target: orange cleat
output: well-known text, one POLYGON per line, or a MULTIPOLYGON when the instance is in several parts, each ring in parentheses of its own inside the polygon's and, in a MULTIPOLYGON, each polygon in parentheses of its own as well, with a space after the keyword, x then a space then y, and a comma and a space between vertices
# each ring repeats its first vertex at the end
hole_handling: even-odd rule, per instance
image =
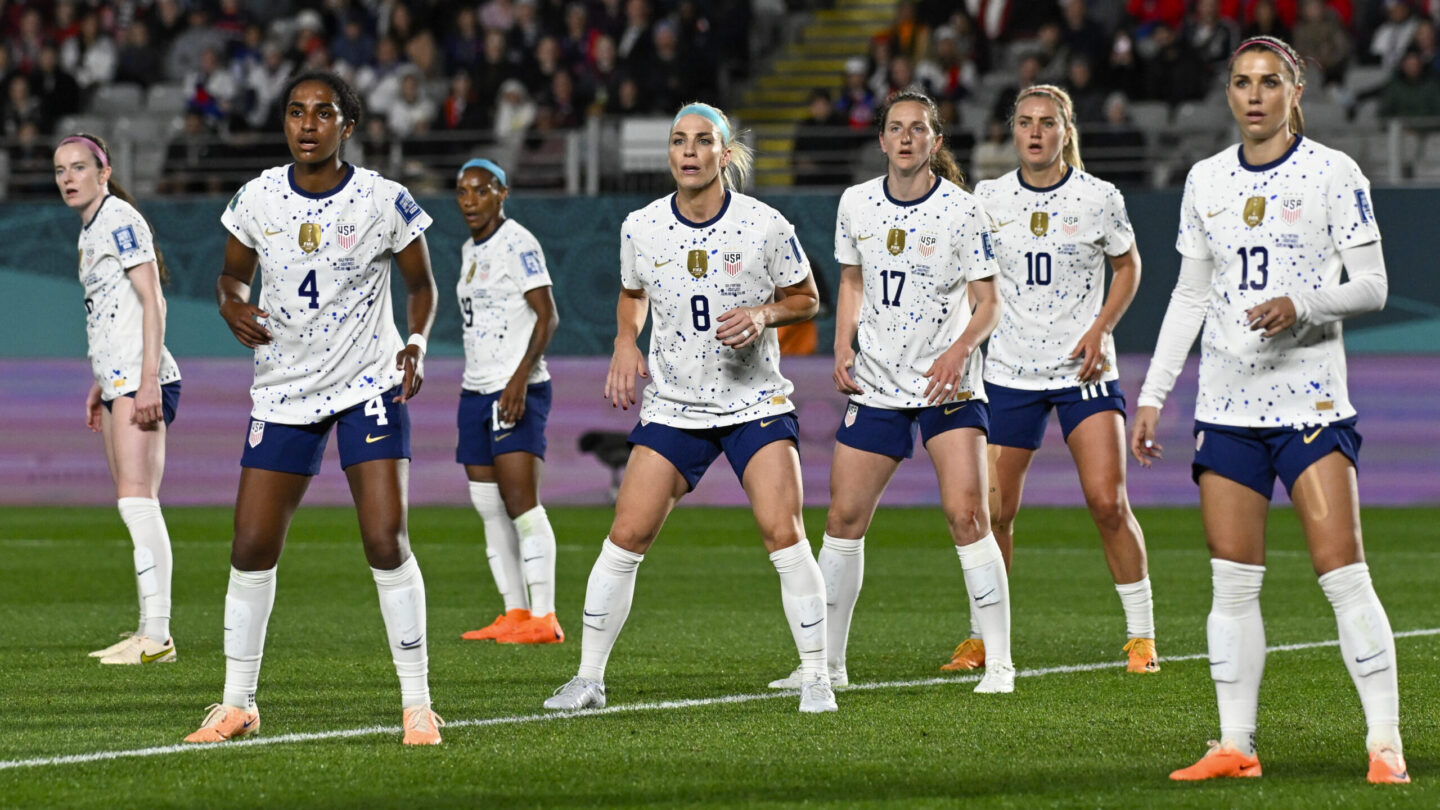
POLYGON ((1260 777, 1262 773, 1261 764, 1256 756, 1244 754, 1233 746, 1210 740, 1208 752, 1192 766, 1171 772, 1169 779, 1177 781, 1195 781, 1219 778, 1241 778, 1260 777))
POLYGON ((1160 670, 1154 639, 1136 637, 1130 639, 1122 649, 1129 654, 1127 666, 1127 671, 1133 673, 1154 673, 1160 670))
POLYGON ((445 726, 445 721, 432 710, 429 704, 405 708, 403 715, 403 726, 404 732, 402 743, 406 745, 437 745, 442 742, 439 727, 445 726))
POLYGON ((491 640, 511 631, 519 625, 530 620, 532 615, 528 609, 519 608, 508 611, 499 616, 489 625, 483 628, 462 633, 462 640, 491 640))
POLYGON ((533 617, 495 640, 500 644, 543 644, 560 643, 564 641, 564 634, 554 612, 541 616, 533 617))
POLYGON ((976 638, 967 638, 956 647, 950 660, 939 668, 943 671, 948 671, 980 669, 985 667, 986 654, 983 640, 976 638))
POLYGON ((233 706, 213 703, 209 708, 201 728, 187 736, 184 741, 191 743, 209 743, 222 742, 255 733, 260 727, 258 707, 249 711, 233 706))
POLYGON ((1374 784, 1409 784, 1411 781, 1404 758, 1398 751, 1387 745, 1383 745, 1370 754, 1367 780, 1374 784))

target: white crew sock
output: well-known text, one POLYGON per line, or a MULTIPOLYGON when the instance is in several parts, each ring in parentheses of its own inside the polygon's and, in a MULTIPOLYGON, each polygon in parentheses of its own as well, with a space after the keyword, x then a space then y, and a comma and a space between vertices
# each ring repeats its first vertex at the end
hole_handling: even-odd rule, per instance
POLYGON ((400 682, 403 708, 430 704, 428 681, 428 658, 426 634, 426 605, 424 581, 417 561, 413 554, 394 570, 371 569, 379 597, 380 605, 395 668, 400 682))
POLYGON ((481 517, 484 526, 487 557, 497 589, 503 598, 506 611, 530 608, 520 564, 520 543, 515 526, 507 514, 497 483, 469 482, 469 490, 472 504, 481 517))
POLYGON ((864 569, 864 539, 841 539, 825 534, 817 562, 824 578, 827 628, 827 665, 830 670, 844 670, 846 666, 846 651, 853 612, 863 583, 864 569))
POLYGON ((978 612, 973 606, 969 608, 969 624, 970 626, 969 637, 976 639, 983 639, 978 620, 978 612))
POLYGON ((799 654, 802 677, 819 676, 828 680, 826 653, 826 587, 823 575, 807 539, 802 538, 795 545, 773 552, 769 556, 780 577, 782 606, 799 654))
POLYGON ((1368 726, 1367 748, 1372 751, 1381 745, 1389 745, 1397 751, 1402 750, 1399 729, 1397 676, 1393 634, 1385 611, 1374 591, 1367 564, 1360 562, 1333 570, 1319 577, 1319 582, 1336 615, 1341 653, 1359 694, 1368 726))
POLYGON ((1126 619, 1128 638, 1155 638, 1153 615, 1153 603, 1150 580, 1147 576, 1136 582, 1125 584, 1116 584, 1115 588, 1119 596, 1126 619))
POLYGON ((1207 621, 1208 654, 1212 680, 1215 682, 1222 743, 1228 743, 1247 754, 1254 755, 1259 691, 1265 660, 1265 635, 1259 600, 1265 567, 1212 558, 1213 602, 1207 621))
POLYGON ((987 534, 975 543, 956 547, 964 577, 972 616, 978 625, 986 646, 986 666, 1012 664, 1010 640, 1010 609, 1007 574, 1001 552, 992 532, 987 534))
POLYGON ((276 568, 259 571, 241 571, 232 567, 225 600, 224 643, 226 670, 222 702, 227 705, 249 709, 254 707, 266 631, 276 592, 276 568))
POLYGON ((514 519, 513 523, 519 537, 525 583, 528 588, 530 608, 534 616, 546 616, 554 612, 556 540, 544 506, 538 505, 514 519))
POLYGON ((621 548, 610 541, 607 536, 588 580, 583 612, 582 653, 578 675, 590 680, 603 682, 608 658, 630 612, 638 567, 645 556, 621 548))
POLYGON ((134 562, 141 608, 140 633, 162 643, 170 638, 171 592, 173 560, 168 532, 158 500, 150 498, 127 497, 118 499, 117 506, 130 534, 134 548, 134 562))

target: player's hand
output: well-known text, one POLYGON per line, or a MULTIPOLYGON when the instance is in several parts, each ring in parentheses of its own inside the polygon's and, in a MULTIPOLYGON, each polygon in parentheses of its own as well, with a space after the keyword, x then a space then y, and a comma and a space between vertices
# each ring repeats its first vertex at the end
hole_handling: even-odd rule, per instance
POLYGON ((1288 297, 1283 296, 1268 300, 1246 311, 1246 318, 1252 331, 1265 329, 1263 337, 1269 338, 1279 334, 1297 323, 1296 311, 1293 301, 1288 297))
POLYGON ((1142 466, 1149 468, 1152 464, 1152 460, 1159 460, 1163 458, 1163 448, 1155 439, 1160 410, 1152 406, 1141 406, 1136 410, 1130 441, 1132 454, 1142 466))
POLYGON ((648 372, 643 354, 633 341, 617 341, 608 372, 603 396, 610 401, 613 407, 619 407, 626 410, 637 401, 635 390, 635 377, 648 378, 648 372))
POLYGON ((256 320, 269 318, 269 314, 254 305, 232 298, 220 306, 220 313, 239 342, 251 349, 271 342, 272 334, 256 320))
POLYGON ((93 383, 86 397, 85 406, 87 427, 94 432, 101 432, 103 423, 102 405, 102 393, 98 383, 93 383))
POLYGON ((837 390, 841 393, 849 395, 857 395, 865 393, 852 378, 850 371, 854 364, 856 353, 852 347, 845 347, 835 352, 835 363, 833 377, 837 390))
POLYGON ((130 420, 131 424, 137 425, 143 430, 155 430, 163 416, 161 393, 158 379, 149 379, 142 382, 136 393, 130 420))
POLYGON ((1078 374, 1078 380, 1082 385, 1098 381, 1103 375, 1108 359, 1104 352, 1104 330, 1097 323, 1084 333, 1070 354, 1069 359, 1083 358, 1081 368, 1078 374))
POLYGON ((719 316, 716 337, 725 345, 733 349, 741 349, 758 341, 766 325, 766 316, 762 307, 748 308, 742 307, 727 311, 719 316))
POLYGON ((423 383, 423 361, 420 346, 408 343, 396 356, 396 369, 404 372, 401 394, 393 399, 394 402, 403 403, 417 395, 423 383))
POLYGON ((498 410, 500 418, 504 421, 510 423, 518 423, 525 413, 528 384, 528 375, 526 376, 515 376, 510 379, 498 400, 498 410))
POLYGON ((923 395, 928 405, 936 405, 950 400, 958 393, 956 389, 964 372, 966 363, 971 351, 957 342, 938 357, 927 371, 922 374, 930 380, 923 395))

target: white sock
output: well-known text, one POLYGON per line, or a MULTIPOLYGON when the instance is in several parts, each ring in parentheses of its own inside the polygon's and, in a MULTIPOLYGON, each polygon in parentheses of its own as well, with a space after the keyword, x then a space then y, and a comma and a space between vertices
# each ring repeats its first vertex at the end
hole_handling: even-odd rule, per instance
POLYGON ((825 534, 817 562, 824 578, 827 628, 827 664, 830 670, 842 670, 846 668, 846 651, 853 612, 863 583, 864 569, 864 539, 841 539, 825 534))
POLYGON ((1126 619, 1128 638, 1155 638, 1153 615, 1153 603, 1150 580, 1147 576, 1136 582, 1125 584, 1116 584, 1115 588, 1120 598, 1126 619))
POLYGON ((1341 652, 1361 700, 1368 726, 1367 748, 1372 751, 1381 745, 1388 745, 1400 752, 1397 677, 1393 634, 1385 611, 1374 591, 1367 564, 1360 562, 1333 570, 1319 577, 1319 582, 1336 615, 1341 652))
POLYGON ((978 611, 972 607, 969 610, 969 627, 970 625, 969 637, 976 639, 984 639, 978 623, 978 611))
POLYGON ((824 577, 814 556, 808 540, 803 538, 795 545, 773 552, 769 556, 780 577, 782 605, 799 653, 802 676, 817 675, 828 678, 826 655, 826 587, 824 577))
POLYGON ((401 685, 402 707, 406 708, 430 704, 428 681, 428 659, 426 633, 426 605, 424 581, 414 554, 394 570, 371 569, 376 586, 394 664, 401 685))
POLYGON ((582 653, 578 675, 587 679, 602 682, 610 653, 630 612, 638 567, 644 555, 625 550, 614 544, 607 536, 588 580, 583 612, 582 653))
POLYGON ((242 571, 231 567, 225 603, 224 634, 224 650, 226 658, 225 682, 222 703, 248 709, 254 707, 266 631, 276 592, 276 568, 259 571, 242 571))
POLYGON ((530 609, 524 579, 521 574, 519 539, 515 528, 506 511, 496 483, 469 482, 469 490, 472 504, 481 517, 484 525, 487 557, 497 589, 503 598, 506 611, 517 609, 530 609))
POLYGON ((141 610, 140 633, 162 643, 170 638, 171 590, 173 560, 168 531, 157 499, 128 497, 118 499, 117 506, 130 534, 134 548, 134 559, 141 610))
POLYGON ((534 616, 545 616, 554 612, 554 577, 556 557, 556 540, 545 509, 540 504, 515 518, 513 522, 519 537, 525 583, 528 588, 530 608, 534 616))
POLYGON ((987 667, 994 665, 1011 665, 1010 630, 1011 621, 1007 574, 1001 552, 992 532, 975 543, 956 547, 964 576, 972 619, 985 643, 987 667))
POLYGON ((1213 602, 1207 621, 1208 654, 1212 680, 1215 682, 1222 743, 1229 743, 1244 753, 1254 756, 1259 691, 1265 660, 1265 635, 1259 600, 1265 567, 1212 558, 1213 602))

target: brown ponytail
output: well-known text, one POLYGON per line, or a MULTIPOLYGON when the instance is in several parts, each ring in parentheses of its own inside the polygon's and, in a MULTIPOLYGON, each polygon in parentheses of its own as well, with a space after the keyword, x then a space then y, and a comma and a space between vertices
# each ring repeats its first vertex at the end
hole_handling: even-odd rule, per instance
MULTIPOLYGON (((151 231, 152 244, 156 259, 158 275, 162 284, 167 284, 170 278, 161 249, 155 237, 155 229, 147 217, 141 212, 142 217, 151 231)), ((134 197, 115 180, 113 172, 107 184, 110 193, 135 208, 139 212, 139 207, 134 197)), ((113 167, 113 159, 107 143, 100 136, 82 132, 76 132, 66 138, 83 138, 92 142, 98 146, 104 154, 107 162, 113 167)), ((97 156, 96 163, 97 168, 103 169, 97 156)))
MULTIPOLYGON (((1305 86, 1304 63, 1291 45, 1276 37, 1270 36, 1257 36, 1246 40, 1239 46, 1229 60, 1227 71, 1232 70, 1236 58, 1243 53, 1253 51, 1266 50, 1276 54, 1288 70, 1292 81, 1297 90, 1305 86)), ((1288 124, 1290 132, 1297 135, 1304 135, 1304 122, 1303 115, 1298 98, 1291 108, 1288 124)))
POLYGON ((1054 105, 1061 120, 1066 139, 1061 154, 1061 159, 1066 165, 1084 171, 1084 166, 1080 151, 1080 134, 1075 123, 1073 102, 1066 91, 1054 85, 1034 85, 1022 91, 1018 96, 1010 117, 1010 125, 1013 130, 1016 109, 1021 102, 1027 98, 1039 96, 1049 98, 1054 105))
POLYGON ((930 163, 931 170, 937 175, 953 183, 967 192, 971 190, 966 183, 963 172, 954 156, 944 144, 943 139, 945 135, 937 106, 934 100, 924 93, 913 90, 906 90, 896 94, 887 101, 877 114, 876 121, 883 135, 890 111, 897 103, 909 101, 921 104, 926 110, 927 121, 933 133, 941 140, 941 144, 931 158, 930 163))

